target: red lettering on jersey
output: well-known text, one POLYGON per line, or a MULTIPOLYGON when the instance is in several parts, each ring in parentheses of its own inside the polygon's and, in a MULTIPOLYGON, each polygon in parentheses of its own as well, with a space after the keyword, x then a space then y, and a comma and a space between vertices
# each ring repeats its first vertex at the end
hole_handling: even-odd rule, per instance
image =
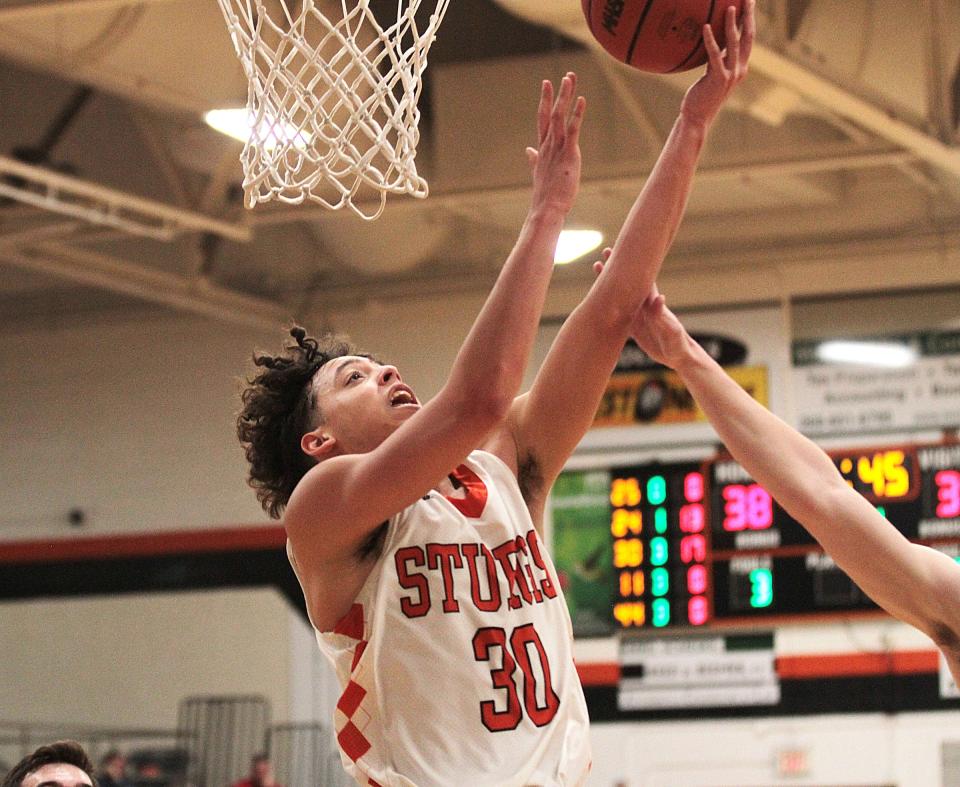
POLYGON ((465 496, 461 497, 444 496, 447 500, 465 516, 469 518, 477 518, 481 517, 488 498, 488 491, 482 479, 475 472, 465 465, 460 465, 451 474, 459 484, 465 496))
MULTIPOLYGON (((522 561, 518 559, 517 565, 522 566, 530 579, 530 588, 533 592, 533 600, 539 604, 543 604, 543 596, 537 588, 537 582, 533 577, 533 567, 528 559, 522 561)), ((517 548, 524 557, 529 558, 531 553, 527 548, 527 543, 522 536, 517 536, 517 548)))
POLYGON ((499 712, 496 708, 497 702, 493 700, 485 700, 480 703, 481 721, 490 732, 508 731, 516 729, 522 718, 523 712, 513 674, 516 669, 516 663, 510 652, 505 630, 501 628, 480 628, 475 634, 472 642, 475 659, 480 662, 493 661, 491 649, 499 649, 501 666, 491 668, 490 672, 494 689, 503 690, 507 693, 501 696, 501 702, 505 700, 505 708, 499 712))
POLYGON ((544 647, 533 625, 526 624, 515 629, 509 639, 514 657, 524 676, 524 706, 531 721, 538 727, 543 727, 552 721, 560 705, 560 698, 553 689, 551 672, 548 658, 544 647), (533 645, 537 653, 540 668, 542 672, 545 698, 545 705, 540 708, 537 698, 537 687, 538 681, 534 673, 528 645, 533 645))
POLYGON ((526 537, 531 556, 535 564, 543 573, 545 578, 540 582, 540 587, 544 595, 548 598, 555 598, 557 594, 555 585, 540 551, 538 536, 535 530, 530 530, 526 537))
POLYGON ((460 554, 460 544, 442 544, 432 543, 427 545, 427 567, 433 570, 441 568, 445 594, 443 605, 444 613, 459 612, 459 604, 456 600, 452 570, 454 566, 459 569, 463 567, 463 561, 460 554))
POLYGON ((493 553, 502 568, 507 581, 508 595, 508 606, 512 609, 518 609, 522 606, 521 598, 529 604, 533 603, 533 595, 518 559, 517 564, 510 560, 510 555, 521 552, 520 544, 525 544, 520 536, 494 548, 493 553), (514 585, 519 590, 520 596, 514 592, 514 585))
POLYGON ((418 546, 409 546, 397 550, 395 554, 395 563, 398 581, 401 586, 406 589, 417 589, 419 598, 415 603, 410 596, 403 596, 400 601, 401 610, 409 618, 423 617, 430 610, 431 604, 428 578, 420 572, 408 573, 407 562, 412 561, 414 566, 422 568, 425 564, 424 551, 418 546))
POLYGON ((494 612, 500 610, 501 600, 496 563, 493 556, 487 546, 482 544, 462 544, 461 550, 469 569, 471 594, 474 605, 479 611, 494 612), (486 562, 486 569, 489 598, 484 600, 481 596, 477 561, 481 548, 486 562))
MULTIPOLYGON (((531 566, 529 560, 520 561, 518 558, 517 564, 522 566, 530 579, 530 588, 533 592, 533 600, 539 604, 543 603, 543 596, 537 588, 537 583, 533 576, 533 566, 531 566)), ((530 557, 530 552, 527 548, 527 542, 523 540, 523 536, 517 536, 517 549, 520 550, 520 554, 530 557)))
POLYGON ((541 592, 537 587, 533 574, 533 570, 531 564, 527 563, 525 567, 533 593, 535 602, 539 604, 543 602, 543 596, 541 592))

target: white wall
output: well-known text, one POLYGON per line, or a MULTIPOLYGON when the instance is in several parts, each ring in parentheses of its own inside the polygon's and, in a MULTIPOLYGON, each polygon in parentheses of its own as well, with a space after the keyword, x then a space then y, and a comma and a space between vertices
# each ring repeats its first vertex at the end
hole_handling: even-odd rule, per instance
POLYGON ((69 536, 66 513, 75 506, 88 512, 87 533, 150 531, 261 521, 266 519, 246 485, 244 461, 234 434, 233 418, 237 408, 237 380, 254 345, 264 343, 263 337, 201 319, 169 317, 0 333, 3 414, 0 430, 0 540, 69 536))
POLYGON ((270 700, 275 719, 287 720, 291 705, 291 639, 288 633, 292 609, 276 591, 266 589, 156 594, 0 603, 0 718, 6 721, 58 722, 123 727, 175 728, 179 700, 190 695, 231 694, 262 694, 270 700))
POLYGON ((902 787, 934 787, 941 784, 941 742, 960 739, 960 712, 939 713, 836 715, 782 719, 731 719, 718 721, 593 725, 594 765, 589 785, 593 787, 757 787, 768 785, 898 785, 902 787), (782 775, 777 768, 779 754, 788 751, 805 752, 808 769, 803 775, 782 775))

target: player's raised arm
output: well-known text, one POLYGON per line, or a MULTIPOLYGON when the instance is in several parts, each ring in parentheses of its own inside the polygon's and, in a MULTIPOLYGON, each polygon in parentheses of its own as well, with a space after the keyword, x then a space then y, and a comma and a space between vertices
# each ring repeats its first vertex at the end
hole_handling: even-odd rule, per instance
POLYGON ((688 334, 655 290, 636 314, 633 332, 636 342, 654 359, 677 371, 732 455, 791 515, 811 533, 836 562, 876 603, 898 618, 927 633, 944 651, 956 675, 960 660, 960 567, 946 555, 924 546, 911 543, 865 499, 847 485, 825 452, 751 398, 688 334))
POLYGON ((538 325, 551 272, 557 238, 577 192, 580 172, 579 134, 585 103, 575 96, 576 77, 569 73, 562 82, 555 102, 550 82, 543 83, 538 114, 538 147, 527 150, 534 177, 531 206, 517 242, 460 351, 448 379, 437 396, 421 408, 400 380, 396 369, 365 359, 334 359, 318 370, 314 382, 319 424, 301 439, 303 451, 317 463, 297 485, 287 507, 286 526, 300 563, 335 560, 351 556, 362 541, 385 520, 415 501, 441 480, 504 419, 520 385, 538 325))
POLYGON ((531 497, 542 499, 569 456, 590 425, 608 379, 626 339, 634 311, 655 280, 681 220, 707 132, 731 91, 744 78, 755 32, 754 0, 747 0, 742 33, 738 28, 733 6, 725 16, 727 49, 721 52, 708 25, 705 29, 705 42, 710 61, 705 75, 686 93, 678 117, 653 170, 623 224, 604 271, 587 296, 563 325, 529 393, 519 399, 510 420, 519 464, 535 468, 540 482, 536 490, 527 490, 532 509, 537 507, 531 497))
POLYGON ((708 132, 724 103, 736 86, 746 77, 755 34, 755 0, 746 0, 742 31, 738 28, 735 7, 729 7, 725 17, 727 49, 721 51, 709 25, 705 25, 703 35, 709 59, 705 74, 688 90, 682 102, 680 111, 661 154, 644 187, 628 215, 613 246, 613 253, 605 269, 606 282, 602 278, 598 285, 608 305, 628 311, 627 321, 637 305, 636 297, 645 296, 656 279, 660 266, 678 230, 693 181, 694 174, 708 132))

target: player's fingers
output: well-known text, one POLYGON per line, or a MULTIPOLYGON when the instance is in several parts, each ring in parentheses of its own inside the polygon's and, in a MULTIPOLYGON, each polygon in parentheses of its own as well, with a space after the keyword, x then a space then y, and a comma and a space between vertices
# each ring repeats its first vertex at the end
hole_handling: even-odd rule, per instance
POLYGON ((537 150, 532 147, 527 147, 525 151, 529 166, 533 170, 536 166, 538 159, 539 155, 537 150))
POLYGON ((579 135, 585 113, 586 103, 584 96, 579 96, 576 100, 573 111, 571 115, 567 131, 570 139, 575 145, 578 141, 579 135))
POLYGON ((738 72, 740 57, 740 32, 737 24, 736 11, 736 7, 731 5, 727 9, 725 22, 726 36, 727 63, 729 70, 735 74, 738 72))
POLYGON ((755 0, 747 0, 741 44, 741 54, 742 74, 745 75, 747 70, 748 64, 756 34, 755 4, 755 0))
POLYGON ((578 79, 576 73, 572 71, 568 74, 571 80, 571 85, 570 100, 567 105, 567 115, 566 115, 568 126, 572 119, 572 115, 576 108, 580 98, 577 94, 577 89, 578 79))
POLYGON ((550 130, 558 143, 563 141, 565 134, 565 123, 571 94, 573 89, 569 72, 561 81, 560 89, 554 103, 550 121, 550 130))
POLYGON ((571 76, 569 72, 561 79, 559 88, 552 108, 553 116, 558 116, 564 119, 569 103, 569 99, 572 92, 571 76))
POLYGON ((612 251, 612 247, 606 247, 601 253, 601 258, 593 263, 593 269, 596 275, 602 273, 606 263, 610 258, 612 251))
POLYGON ((549 126, 551 109, 553 102, 553 86, 551 80, 543 80, 541 87, 541 96, 538 111, 537 124, 538 122, 538 143, 542 143, 547 133, 549 126))
POLYGON ((708 24, 704 26, 703 35, 704 44, 707 51, 709 64, 709 69, 724 72, 724 66, 722 53, 714 35, 711 26, 708 24))

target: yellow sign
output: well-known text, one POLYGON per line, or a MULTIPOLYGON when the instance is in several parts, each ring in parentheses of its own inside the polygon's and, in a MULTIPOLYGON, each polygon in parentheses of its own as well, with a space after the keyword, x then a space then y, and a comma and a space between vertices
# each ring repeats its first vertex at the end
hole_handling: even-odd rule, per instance
MULTIPOLYGON (((671 370, 658 371, 615 374, 609 381, 593 423, 593 427, 601 427, 702 422, 707 419, 677 374, 671 370)), ((725 370, 749 395, 764 406, 768 406, 768 376, 766 366, 741 366, 729 368, 725 370)))

